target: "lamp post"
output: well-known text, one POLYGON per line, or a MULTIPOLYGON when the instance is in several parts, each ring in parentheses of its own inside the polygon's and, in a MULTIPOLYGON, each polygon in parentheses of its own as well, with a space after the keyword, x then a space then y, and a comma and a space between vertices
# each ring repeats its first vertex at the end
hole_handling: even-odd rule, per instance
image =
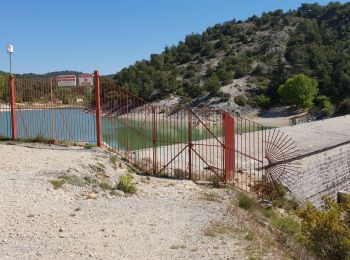
POLYGON ((7 44, 7 51, 9 55, 10 67, 10 75, 12 75, 12 61, 11 57, 14 50, 13 45, 9 44, 8 46, 7 44))
POLYGON ((13 52, 13 45, 9 44, 8 46, 7 44, 7 51, 9 55, 10 65, 9 88, 10 86, 10 100, 11 116, 12 139, 16 139, 17 134, 16 117, 16 113, 15 106, 16 102, 15 87, 15 80, 13 75, 12 74, 12 65, 11 56, 13 52))

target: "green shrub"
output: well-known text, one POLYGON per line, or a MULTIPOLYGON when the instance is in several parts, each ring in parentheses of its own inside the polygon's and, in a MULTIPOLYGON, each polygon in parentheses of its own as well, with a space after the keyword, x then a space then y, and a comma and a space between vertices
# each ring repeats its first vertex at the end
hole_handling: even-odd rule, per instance
POLYGON ((319 210, 309 203, 307 205, 304 209, 299 210, 298 214, 302 219, 301 227, 302 239, 308 247, 309 247, 317 254, 328 259, 350 259, 350 200, 342 204, 338 204, 332 199, 328 197, 323 198, 324 204, 323 209, 319 210))
POLYGON ((207 90, 211 96, 215 96, 220 90, 221 86, 221 83, 218 77, 214 72, 207 80, 204 85, 205 90, 207 90))
POLYGON ((295 235, 299 232, 300 228, 300 226, 298 222, 293 219, 289 217, 282 217, 272 216, 271 219, 271 224, 280 230, 290 235, 295 235))
POLYGON ((350 98, 347 98, 341 102, 337 110, 337 114, 342 115, 350 114, 350 98))
POLYGON ((53 185, 54 189, 58 189, 66 183, 67 182, 63 179, 58 179, 56 180, 52 180, 49 182, 53 185))
POLYGON ((33 138, 23 139, 20 140, 24 142, 35 143, 50 143, 50 140, 46 138, 41 134, 39 134, 33 138))
POLYGON ((230 71, 227 71, 223 69, 218 69, 216 72, 217 75, 222 84, 225 85, 232 83, 232 81, 234 77, 234 72, 230 71))
POLYGON ((232 96, 228 93, 225 93, 221 91, 216 95, 219 97, 221 98, 219 99, 223 102, 227 102, 230 98, 232 96))
POLYGON ((185 72, 184 77, 186 79, 191 79, 195 77, 196 73, 196 72, 192 70, 189 70, 185 72))
POLYGON ((247 98, 243 95, 238 95, 240 96, 236 96, 234 99, 235 103, 240 106, 245 106, 247 103, 247 98))
POLYGON ((115 155, 111 155, 110 157, 110 161, 113 166, 115 167, 116 166, 117 158, 115 155))
POLYGON ((261 211, 263 215, 264 216, 269 219, 275 218, 277 216, 275 212, 274 212, 272 208, 262 208, 261 211))
POLYGON ((104 190, 111 190, 111 191, 115 189, 115 187, 109 183, 105 182, 98 182, 98 187, 104 190))
POLYGON ((318 108, 319 108, 323 115, 323 116, 330 117, 334 114, 335 110, 334 106, 329 98, 325 96, 320 96, 316 98, 316 104, 318 108))
POLYGON ((260 76, 267 72, 267 71, 264 67, 264 66, 260 64, 258 65, 257 65, 255 69, 252 71, 252 74, 256 76, 260 76))
POLYGON ((267 108, 270 107, 271 103, 271 101, 270 97, 267 96, 263 94, 256 96, 256 101, 259 106, 263 108, 267 108))
POLYGON ((182 95, 180 102, 175 106, 179 106, 177 107, 182 108, 183 106, 184 105, 189 103, 192 102, 193 99, 191 97, 183 96, 182 95))
POLYGON ((290 104, 295 105, 299 107, 312 107, 314 98, 315 98, 318 91, 318 85, 317 81, 303 74, 297 74, 290 78, 283 84, 278 88, 278 93, 286 104, 290 104))
POLYGON ((59 179, 63 180, 67 183, 72 185, 81 187, 90 184, 88 183, 90 182, 85 179, 81 178, 78 176, 70 174, 65 174, 61 176, 60 175, 59 179))
POLYGON ((245 237, 245 238, 247 241, 251 241, 255 240, 255 237, 253 233, 249 232, 245 237))
POLYGON ((91 149, 95 146, 89 143, 87 143, 84 145, 84 149, 91 149))
POLYGON ((125 175, 119 177, 119 181, 117 187, 117 189, 122 191, 125 193, 133 194, 136 193, 137 189, 135 185, 132 182, 134 178, 135 177, 131 174, 129 173, 125 175))
POLYGON ((247 196, 247 195, 243 193, 239 193, 237 196, 238 202, 238 206, 246 210, 249 210, 253 208, 256 204, 256 202, 251 198, 247 196))
POLYGON ((184 91, 189 97, 194 98, 198 97, 199 96, 203 95, 204 89, 200 84, 190 84, 186 82, 186 83, 183 84, 183 89, 184 91))

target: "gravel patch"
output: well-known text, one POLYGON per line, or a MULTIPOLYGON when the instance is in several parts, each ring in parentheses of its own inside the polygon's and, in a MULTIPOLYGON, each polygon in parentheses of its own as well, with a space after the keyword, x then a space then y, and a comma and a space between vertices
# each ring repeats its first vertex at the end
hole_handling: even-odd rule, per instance
MULTIPOLYGON (((97 148, 89 150, 77 147, 48 146, 39 144, 17 144, 0 143, 1 166, 0 171, 0 250, 2 259, 15 259, 19 258, 32 259, 153 259, 240 259, 249 258, 245 255, 243 234, 238 231, 240 227, 232 214, 227 211, 226 199, 211 201, 202 198, 208 188, 197 185, 189 181, 164 179, 135 175, 135 181, 138 191, 133 195, 118 194, 112 197, 108 191, 88 185, 77 186, 66 183, 56 190, 50 182, 65 174, 75 175, 79 178, 98 178, 101 174, 110 183, 115 183, 119 177, 129 171, 123 163, 117 162, 116 166, 111 163, 109 153, 97 148), (220 234, 208 234, 207 230, 219 226, 220 234), (92 193, 97 196, 88 197, 92 193)), ((221 190, 222 196, 226 196, 227 191, 221 190)))

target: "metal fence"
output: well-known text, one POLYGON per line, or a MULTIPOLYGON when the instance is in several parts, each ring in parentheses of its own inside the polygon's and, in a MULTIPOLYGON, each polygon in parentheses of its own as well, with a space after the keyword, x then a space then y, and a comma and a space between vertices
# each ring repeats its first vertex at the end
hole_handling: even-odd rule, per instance
POLYGON ((0 138, 8 138, 12 137, 11 116, 10 102, 9 85, 9 79, 6 77, 0 77, 0 129, 0 138))
POLYGON ((286 160, 280 148, 279 142, 287 140, 272 132, 266 127, 228 112, 203 108, 187 108, 153 105, 114 84, 112 80, 100 78, 98 72, 94 72, 94 86, 86 87, 58 87, 55 77, 16 77, 10 76, 8 80, 1 77, 0 85, 0 135, 5 138, 30 139, 38 138, 48 139, 52 141, 86 142, 95 143, 99 146, 105 146, 118 152, 127 160, 146 173, 162 176, 216 182, 230 183, 239 188, 262 197, 274 179, 275 170, 268 166, 272 163, 276 168, 286 160), (277 160, 271 160, 273 154, 277 160))
POLYGON ((232 183, 240 189, 262 196, 264 192, 264 182, 268 182, 265 172, 266 160, 265 153, 269 128, 225 111, 202 108, 175 108, 171 106, 150 104, 115 85, 111 81, 101 85, 101 94, 102 128, 105 132, 103 136, 105 144, 121 153, 124 158, 145 172, 160 176, 217 182, 232 183))
POLYGON ((3 80, 0 88, 6 92, 1 99, 1 117, 6 119, 0 119, 0 132, 2 137, 11 137, 15 139, 45 139, 54 141, 87 142, 96 142, 96 121, 94 105, 94 87, 58 87, 57 82, 55 77, 16 77, 10 76, 7 82, 3 80), (11 102, 11 96, 15 102, 11 102))

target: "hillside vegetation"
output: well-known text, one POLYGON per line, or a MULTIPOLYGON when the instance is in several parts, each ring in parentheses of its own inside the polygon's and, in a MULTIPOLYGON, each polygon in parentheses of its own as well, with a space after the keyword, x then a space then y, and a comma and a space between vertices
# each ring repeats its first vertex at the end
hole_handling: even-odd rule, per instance
POLYGON ((247 103, 253 106, 266 107, 281 102, 276 89, 288 79, 297 74, 304 74, 316 80, 318 85, 318 96, 322 96, 321 101, 315 102, 317 106, 325 100, 335 104, 337 113, 341 114, 350 113, 350 3, 342 4, 335 2, 322 7, 318 4, 304 4, 296 10, 285 12, 278 10, 267 13, 263 13, 261 17, 253 16, 244 21, 233 20, 212 26, 201 34, 195 33, 188 35, 176 45, 168 47, 160 54, 151 54, 149 60, 138 61, 133 65, 118 72, 114 78, 116 83, 149 101, 166 98, 171 94, 175 94, 181 97, 183 102, 188 102, 195 98, 206 96, 211 97, 219 97, 222 103, 230 99, 243 106, 247 103), (242 84, 242 80, 244 87, 242 92, 242 84))

